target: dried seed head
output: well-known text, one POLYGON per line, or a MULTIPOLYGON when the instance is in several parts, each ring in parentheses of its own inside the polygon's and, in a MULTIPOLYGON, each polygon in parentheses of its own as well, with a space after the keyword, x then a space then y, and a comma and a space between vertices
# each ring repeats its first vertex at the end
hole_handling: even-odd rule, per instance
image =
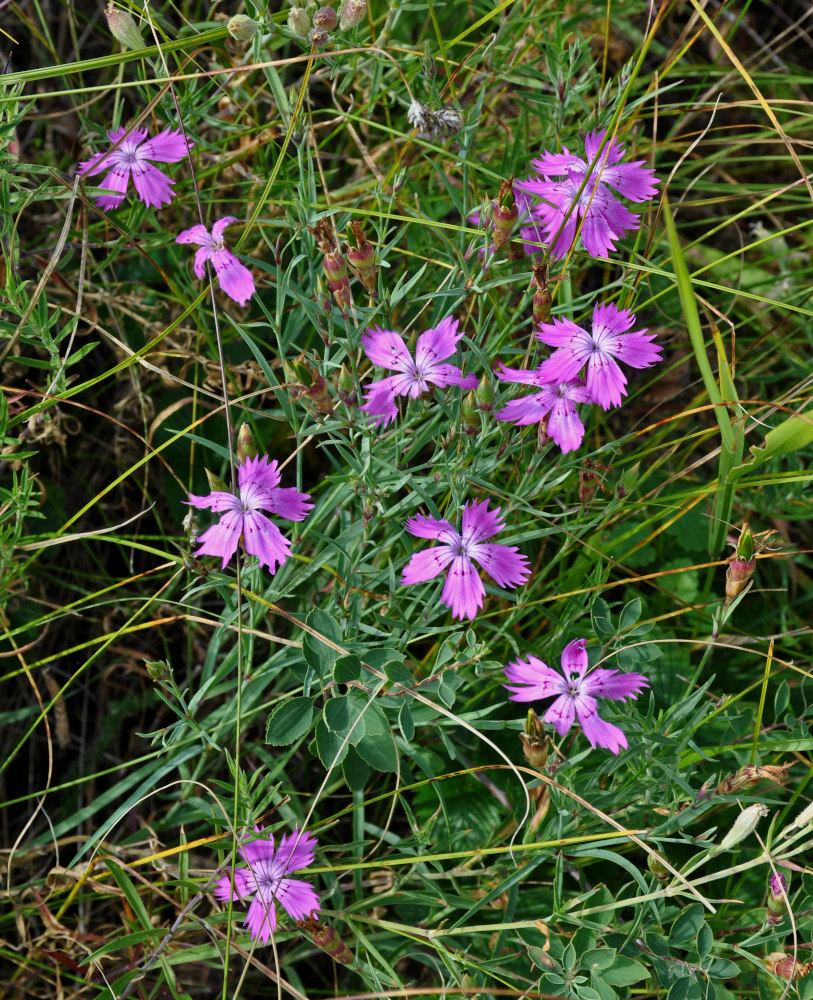
POLYGON ((523 747, 523 752, 526 759, 531 766, 540 769, 545 765, 549 752, 549 742, 541 722, 533 710, 529 708, 524 731, 519 734, 523 747))
POLYGON ((745 765, 733 774, 726 777, 717 786, 717 793, 722 795, 738 793, 749 790, 761 780, 766 779, 780 785, 784 783, 788 772, 795 762, 791 761, 786 764, 773 766, 769 765, 745 765))
POLYGON ((808 974, 813 968, 813 962, 798 962, 794 960, 793 956, 782 951, 778 951, 767 955, 764 961, 768 970, 784 980, 796 980, 808 974))
POLYGON ((418 138, 433 140, 439 135, 446 137, 456 134, 463 127, 464 121, 462 114, 453 105, 446 105, 438 111, 433 111, 426 105, 413 98, 407 113, 407 118, 412 127, 418 130, 418 138))
POLYGON ((111 1, 105 11, 109 29, 114 38, 122 45, 125 50, 138 50, 145 46, 139 29, 130 13, 117 7, 111 1))

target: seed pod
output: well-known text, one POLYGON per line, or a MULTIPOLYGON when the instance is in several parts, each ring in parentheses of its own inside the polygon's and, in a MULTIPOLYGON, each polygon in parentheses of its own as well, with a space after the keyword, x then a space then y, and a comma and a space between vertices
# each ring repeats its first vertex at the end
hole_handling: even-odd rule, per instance
POLYGON ((257 33, 259 29, 259 23, 252 18, 243 14, 233 15, 227 24, 227 28, 231 36, 237 41, 246 42, 251 40, 257 33))
POLYGON ((309 227, 309 231, 314 235, 319 249, 324 254, 323 265, 326 280, 337 304, 345 316, 352 303, 349 280, 346 264, 340 250, 336 246, 329 223, 326 219, 322 219, 313 227, 309 227))
POLYGON ((356 245, 349 244, 347 252, 347 258, 357 278, 372 296, 376 296, 376 287, 377 269, 375 261, 375 249, 366 239, 361 223, 355 221, 351 223, 352 239, 356 245))
POLYGON ((338 23, 338 14, 331 6, 321 6, 313 15, 313 23, 314 27, 321 28, 328 32, 334 30, 338 23))
POLYGON ((787 764, 773 766, 769 765, 745 765, 732 774, 721 780, 717 787, 717 793, 722 795, 735 794, 750 790, 762 779, 766 779, 778 785, 782 785, 787 777, 787 773, 795 762, 790 760, 787 764))
POLYGON ((545 765, 549 752, 549 741, 544 732, 541 721, 533 710, 529 708, 524 731, 519 734, 523 747, 523 752, 526 759, 531 766, 540 769, 545 765))
POLYGON ((315 945, 331 957, 335 962, 347 965, 352 965, 354 960, 352 953, 333 927, 311 918, 297 921, 297 927, 309 934, 315 945))
POLYGON ((105 11, 109 29, 114 38, 122 45, 125 50, 137 50, 144 47, 144 43, 138 27, 129 12, 116 7, 111 1, 105 11))
POLYGON ((329 44, 331 38, 325 29, 318 26, 313 26, 308 33, 308 39, 312 46, 318 48, 322 48, 329 44))
POLYGON ((728 606, 735 597, 742 593, 754 572, 756 564, 756 557, 753 536, 747 523, 744 523, 741 529, 735 552, 729 559, 726 572, 725 605, 728 606))
POLYGON ((765 959, 765 965, 768 970, 783 979, 792 981, 803 977, 813 970, 813 962, 795 962, 793 956, 782 951, 770 953, 765 959))
POLYGON ((547 284, 548 271, 547 266, 538 261, 533 264, 533 282, 536 286, 532 307, 534 327, 537 327, 549 321, 550 317, 552 297, 547 284))
POLYGON ((340 9, 339 27, 343 32, 359 25, 365 17, 367 8, 366 0, 345 0, 340 9))

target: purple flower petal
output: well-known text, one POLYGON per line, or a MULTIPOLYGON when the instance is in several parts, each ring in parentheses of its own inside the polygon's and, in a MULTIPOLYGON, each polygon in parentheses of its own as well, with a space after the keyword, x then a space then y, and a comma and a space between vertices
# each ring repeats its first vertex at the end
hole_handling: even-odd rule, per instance
POLYGON ((405 584, 412 584, 426 582, 434 578, 447 567, 454 557, 454 553, 449 546, 442 545, 414 553, 402 571, 401 582, 405 584))
POLYGON ((174 240, 178 243, 185 244, 191 243, 202 247, 213 248, 216 242, 205 226, 201 224, 199 224, 179 233, 174 240))
POLYGON ((457 343, 463 335, 462 331, 458 333, 459 320, 448 317, 440 321, 435 328, 431 328, 420 335, 416 344, 415 361, 419 369, 447 358, 454 353, 457 343))
POLYGON ((518 660, 505 666, 506 677, 515 684, 502 685, 512 692, 509 699, 520 702, 535 701, 562 694, 567 690, 567 683, 562 675, 531 654, 526 661, 518 660))
POLYGON ((490 543, 481 543, 476 546, 476 551, 471 551, 471 557, 491 576, 498 586, 505 588, 513 588, 525 582, 530 575, 530 566, 526 557, 520 553, 516 547, 502 544, 490 543))
MULTIPOLYGON (((187 140, 180 129, 176 130, 167 127, 150 140, 144 143, 138 153, 142 157, 157 162, 176 162, 184 157, 193 143, 187 140)), ((146 130, 144 130, 139 142, 146 136, 146 130)))
POLYGON ((255 283, 250 270, 242 264, 230 250, 224 248, 212 251, 211 260, 216 272, 221 288, 226 294, 240 305, 244 307, 255 291, 255 283))
POLYGON ((473 619, 483 603, 485 588, 471 560, 463 554, 453 557, 442 592, 442 603, 451 609, 454 617, 461 619, 473 619))
POLYGON ((562 738, 566 735, 575 721, 575 699, 568 694, 562 694, 556 699, 543 716, 544 721, 550 723, 562 738))
POLYGON ((405 527, 413 536, 428 539, 443 540, 449 543, 454 543, 459 537, 457 532, 448 520, 430 517, 420 514, 407 518, 405 527))
POLYGON ((371 363, 380 367, 403 372, 407 371, 412 362, 410 354, 400 334, 394 331, 390 331, 377 327, 365 331, 362 335, 362 345, 371 363))
POLYGON ((500 507, 489 510, 489 500, 474 501, 464 505, 462 517, 462 537, 465 543, 474 544, 489 538, 500 531, 504 526, 499 516, 501 511, 500 507))
POLYGON ((158 208, 165 204, 170 204, 174 195, 173 186, 173 181, 157 168, 151 164, 143 161, 138 161, 132 164, 132 177, 134 186, 140 198, 146 205, 158 208))
POLYGON ((290 553, 290 542, 285 538, 277 527, 263 514, 257 511, 248 511, 244 516, 244 544, 247 552, 258 557, 261 566, 266 565, 272 574, 285 562, 290 553))
POLYGON ((218 557, 222 559, 223 569, 236 551, 243 528, 244 517, 242 512, 236 510, 225 513, 217 524, 211 526, 199 536, 199 546, 195 555, 209 555, 218 557))
POLYGON ((293 920, 302 920, 306 918, 313 912, 319 909, 319 897, 313 888, 305 881, 298 879, 282 879, 279 883, 276 890, 276 899, 293 920))

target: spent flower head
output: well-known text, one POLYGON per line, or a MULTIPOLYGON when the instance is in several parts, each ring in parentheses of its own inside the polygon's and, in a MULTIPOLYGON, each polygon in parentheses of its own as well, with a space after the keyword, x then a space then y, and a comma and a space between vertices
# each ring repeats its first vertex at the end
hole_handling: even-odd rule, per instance
POLYGON ((513 546, 485 541, 505 527, 499 516, 501 508, 489 509, 489 500, 468 502, 463 508, 461 532, 448 521, 419 514, 407 519, 405 528, 415 537, 438 540, 442 544, 413 554, 402 572, 402 584, 413 584, 429 581, 448 568, 441 599, 443 604, 452 609, 454 617, 473 619, 483 604, 485 588, 474 564, 478 563, 501 588, 515 587, 527 580, 530 575, 528 560, 513 546))
POLYGON ((618 361, 635 368, 648 367, 661 359, 662 348, 652 343, 656 334, 648 334, 646 329, 628 332, 635 322, 635 316, 628 310, 620 309, 613 303, 597 303, 594 307, 591 330, 587 331, 570 319, 555 317, 552 323, 543 323, 534 335, 544 344, 557 348, 538 370, 541 377, 547 381, 562 382, 573 379, 582 369, 586 369, 586 386, 590 400, 605 409, 621 404, 627 381, 618 361))
POLYGON ((235 217, 227 216, 213 223, 211 232, 203 225, 199 224, 181 232, 176 238, 176 242, 184 244, 191 243, 200 247, 195 253, 194 264, 194 271, 199 280, 205 276, 205 261, 211 261, 219 280, 220 286, 226 294, 243 307, 255 292, 254 279, 249 269, 243 265, 232 251, 225 244, 223 235, 226 228, 238 221, 235 217))
POLYGON ((110 192, 97 197, 96 204, 104 210, 118 207, 124 199, 131 175, 138 196, 145 204, 156 208, 171 202, 174 194, 172 187, 173 181, 150 162, 176 162, 185 156, 192 144, 179 130, 165 129, 148 141, 146 129, 132 129, 129 133, 121 127, 108 133, 108 139, 114 148, 105 153, 99 153, 79 165, 79 174, 93 175, 108 171, 98 186, 110 192))
POLYGON ((511 421, 520 426, 546 420, 545 432, 560 448, 565 453, 578 449, 581 444, 585 429, 579 417, 576 404, 590 402, 590 395, 582 379, 571 379, 556 382, 544 377, 540 370, 511 369, 502 365, 494 371, 500 380, 536 386, 540 391, 509 402, 494 414, 497 420, 511 421))
POLYGON ((561 657, 561 674, 531 654, 527 660, 518 660, 505 666, 505 674, 512 683, 503 685, 510 691, 511 701, 526 702, 555 697, 554 701, 543 716, 544 721, 552 724, 559 735, 564 737, 577 719, 591 746, 605 747, 615 754, 628 745, 624 732, 618 727, 600 718, 597 709, 597 698, 601 697, 616 700, 636 698, 642 689, 649 686, 646 678, 637 672, 621 673, 617 670, 599 668, 589 672, 585 639, 575 639, 566 646, 561 657))
POLYGON ((610 189, 633 202, 643 202, 655 196, 658 181, 643 160, 625 164, 620 162, 625 154, 625 147, 611 138, 599 153, 607 131, 603 129, 588 133, 585 139, 585 158, 571 153, 564 146, 561 154, 546 152, 539 158, 532 161, 532 169, 537 172, 527 180, 516 182, 516 187, 544 200, 533 209, 542 224, 554 258, 562 259, 574 243, 579 225, 583 247, 591 256, 605 258, 615 247, 614 241, 640 226, 640 219, 623 205, 610 189))
POLYGON ((362 337, 362 345, 370 361, 377 366, 394 370, 399 374, 372 382, 366 388, 366 401, 360 409, 374 417, 376 427, 385 426, 397 416, 396 396, 403 395, 416 399, 432 385, 443 387, 454 385, 467 389, 476 389, 478 381, 475 375, 463 375, 459 367, 441 362, 453 354, 463 332, 458 332, 459 321, 448 317, 419 336, 413 358, 400 334, 377 327, 366 330, 362 337))
POLYGON ((283 835, 277 849, 272 833, 262 834, 262 827, 255 827, 255 831, 262 835, 240 847, 239 851, 246 866, 235 868, 233 874, 233 891, 231 878, 228 874, 218 880, 213 891, 218 900, 250 901, 245 924, 253 938, 266 945, 277 924, 275 903, 279 903, 294 921, 303 920, 320 909, 319 898, 314 889, 305 881, 288 877, 290 873, 306 868, 313 862, 317 839, 308 833, 299 833, 296 828, 292 834, 283 835))
POLYGON ((279 530, 261 511, 267 511, 290 520, 303 520, 312 506, 309 494, 299 493, 295 488, 279 488, 280 477, 276 460, 270 461, 267 455, 248 459, 238 467, 239 496, 227 491, 215 490, 205 497, 190 494, 189 504, 197 508, 208 508, 223 515, 218 523, 209 527, 199 538, 200 545, 195 554, 221 557, 223 569, 234 554, 241 539, 247 552, 258 557, 261 565, 267 565, 272 574, 284 563, 290 553, 290 543, 279 530))

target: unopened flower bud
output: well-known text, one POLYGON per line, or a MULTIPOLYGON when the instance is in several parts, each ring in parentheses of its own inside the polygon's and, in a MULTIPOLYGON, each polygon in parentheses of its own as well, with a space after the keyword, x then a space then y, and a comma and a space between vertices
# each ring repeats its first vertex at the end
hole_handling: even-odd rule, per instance
POLYGON ((347 366, 344 362, 339 371, 337 385, 337 389, 340 400, 347 406, 356 406, 358 401, 356 382, 347 366))
POLYGON ((318 26, 314 26, 310 30, 307 37, 312 46, 318 48, 322 48, 329 44, 330 38, 328 33, 325 29, 318 26))
POLYGON ((122 45, 125 50, 138 50, 145 46, 139 29, 130 13, 115 6, 111 1, 105 11, 109 29, 114 38, 122 45))
POLYGON ((340 251, 325 254, 323 264, 324 271, 327 282, 337 304, 342 312, 346 313, 352 303, 348 273, 345 263, 340 251))
POLYGON ((251 40, 257 33, 259 29, 259 23, 252 18, 243 14, 233 15, 227 24, 227 28, 231 36, 237 41, 246 42, 251 40))
POLYGON ((481 428, 482 420, 474 391, 469 391, 464 396, 461 405, 461 416, 463 428, 467 434, 473 435, 479 432, 481 428))
POLYGON ((313 15, 313 25, 327 31, 331 31, 335 29, 338 23, 338 14, 331 6, 321 6, 313 15))
POLYGON ((167 681, 171 678, 172 674, 171 669, 167 663, 161 660, 155 661, 145 660, 145 664, 148 674, 153 681, 160 683, 167 681))
POLYGON ((287 21, 288 27, 293 33, 302 38, 307 38, 311 25, 311 19, 306 9, 301 7, 293 6, 289 12, 287 21))
POLYGON ((519 734, 523 745, 523 752, 526 759, 531 766, 540 769, 545 765, 549 751, 547 738, 540 720, 533 710, 529 708, 524 731, 519 734))
POLYGON ((766 906, 767 911, 766 920, 769 925, 776 925, 780 923, 788 911, 788 907, 786 901, 788 893, 788 881, 783 874, 777 873, 772 875, 769 881, 769 888, 766 906))
POLYGON ((727 605, 743 591, 753 575, 756 565, 756 558, 752 534, 747 523, 742 528, 735 552, 730 558, 727 565, 725 594, 727 605))
POLYGON ((360 24, 365 17, 366 13, 366 0, 345 0, 340 9, 340 15, 339 24, 340 30, 345 31, 360 24))
POLYGON ((222 479, 206 467, 205 471, 210 489, 212 491, 229 492, 228 487, 222 479))
POLYGON ((813 823, 813 801, 807 805, 807 806, 792 822, 789 827, 788 830, 799 829, 803 829, 813 823))
POLYGON ((247 423, 242 423, 238 432, 236 448, 236 452, 238 463, 243 464, 249 459, 255 458, 259 452, 250 427, 247 423))
POLYGON ((768 815, 769 811, 767 806, 761 803, 757 803, 749 806, 741 811, 731 828, 716 848, 713 853, 733 848, 753 832, 761 818, 768 815))
POLYGON ((375 295, 377 271, 375 260, 375 248, 367 241, 360 223, 355 221, 351 223, 352 237, 356 246, 350 245, 347 251, 347 258, 357 278, 371 295, 375 295))
POLYGON ((478 408, 483 411, 491 411, 493 407, 493 401, 495 397, 495 391, 492 383, 488 375, 484 373, 477 387, 474 391, 477 402, 478 408))
POLYGON ((512 187, 513 177, 506 181, 502 181, 497 201, 492 206, 492 218, 494 226, 493 242, 496 249, 500 249, 509 241, 518 218, 518 209, 512 187))
POLYGON ((652 854, 648 854, 647 861, 648 867, 650 871, 658 881, 665 882, 669 880, 672 876, 672 872, 664 865, 660 858, 652 854))

